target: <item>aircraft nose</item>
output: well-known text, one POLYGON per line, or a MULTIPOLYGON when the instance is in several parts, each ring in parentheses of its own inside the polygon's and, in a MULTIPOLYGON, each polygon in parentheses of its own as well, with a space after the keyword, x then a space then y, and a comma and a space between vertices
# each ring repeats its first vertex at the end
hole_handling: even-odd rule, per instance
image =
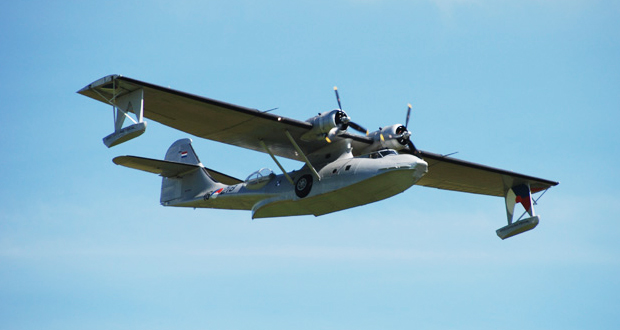
POLYGON ((415 170, 414 175, 419 178, 420 178, 428 172, 428 163, 425 161, 416 157, 417 159, 413 167, 415 170))
POLYGON ((428 163, 425 161, 421 159, 419 159, 416 164, 415 166, 416 170, 426 173, 428 170, 428 163))
POLYGON ((413 169, 413 176, 418 180, 428 172, 428 163, 422 159, 410 154, 402 154, 397 157, 401 157, 398 168, 402 168, 413 169))

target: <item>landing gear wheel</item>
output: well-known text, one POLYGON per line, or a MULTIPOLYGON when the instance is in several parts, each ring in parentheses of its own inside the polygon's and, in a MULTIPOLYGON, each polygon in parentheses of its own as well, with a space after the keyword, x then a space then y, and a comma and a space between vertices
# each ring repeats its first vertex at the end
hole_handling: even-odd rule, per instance
POLYGON ((313 180, 311 175, 304 175, 300 178, 299 178, 295 186, 295 192, 298 197, 302 198, 307 196, 311 190, 312 186, 313 180))

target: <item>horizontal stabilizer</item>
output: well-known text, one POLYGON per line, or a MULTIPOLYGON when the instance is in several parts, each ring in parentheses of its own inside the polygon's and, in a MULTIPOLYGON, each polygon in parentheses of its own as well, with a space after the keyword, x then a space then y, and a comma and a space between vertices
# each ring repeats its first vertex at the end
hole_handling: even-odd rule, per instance
MULTIPOLYGON (((163 177, 173 177, 182 175, 196 169, 203 168, 202 166, 177 162, 153 159, 134 156, 120 156, 113 159, 115 164, 160 175, 163 177)), ((244 182, 236 178, 211 169, 205 168, 205 169, 210 176, 217 181, 229 185, 234 185, 244 182)))
POLYGON ((152 173, 161 175, 163 177, 172 177, 179 176, 200 168, 202 166, 189 164, 154 159, 132 156, 120 156, 113 159, 115 164, 152 173))

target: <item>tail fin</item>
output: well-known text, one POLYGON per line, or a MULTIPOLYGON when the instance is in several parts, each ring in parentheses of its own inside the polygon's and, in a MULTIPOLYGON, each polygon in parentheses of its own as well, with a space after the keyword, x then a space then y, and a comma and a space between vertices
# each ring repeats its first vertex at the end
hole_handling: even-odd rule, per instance
POLYGON ((115 164, 144 171, 162 176, 162 184, 160 200, 161 204, 165 206, 192 206, 192 203, 202 199, 205 193, 226 187, 226 184, 235 184, 242 182, 237 179, 215 171, 211 171, 216 179, 226 183, 224 184, 220 183, 215 180, 201 163, 191 145, 191 139, 181 139, 172 144, 166 153, 165 160, 161 160, 132 156, 120 156, 113 159, 115 164))
POLYGON ((171 145, 166 153, 165 160, 175 162, 202 166, 202 165, 191 144, 192 140, 188 138, 178 140, 171 145))
POLYGON ((196 166, 196 170, 191 171, 177 176, 164 177, 162 181, 162 185, 160 201, 162 205, 177 205, 193 201, 199 196, 207 191, 212 190, 216 187, 224 186, 213 180, 208 174, 199 159, 191 145, 192 139, 181 139, 172 144, 166 153, 165 161, 171 162, 182 163, 196 166))

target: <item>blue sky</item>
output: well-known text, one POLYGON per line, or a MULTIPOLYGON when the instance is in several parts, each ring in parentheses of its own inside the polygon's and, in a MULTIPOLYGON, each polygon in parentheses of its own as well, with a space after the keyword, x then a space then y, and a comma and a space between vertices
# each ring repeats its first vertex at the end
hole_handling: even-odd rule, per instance
MULTIPOLYGON (((58 1, 7 2, 0 13, 0 145, 3 176, 0 192, 0 329, 378 329, 551 329, 618 329, 620 304, 619 177, 617 172, 620 108, 620 7, 615 1, 549 0, 447 0, 235 1, 58 1), (325 216, 251 220, 249 212, 166 208, 159 205, 160 178, 114 165, 110 159, 124 153, 161 159, 170 143, 187 135, 151 121, 144 136, 108 150, 100 140, 113 129, 110 108, 74 93, 97 78, 114 73, 253 108, 303 120, 337 106, 332 87, 338 85, 343 107, 355 121, 371 129, 404 121, 407 102, 414 106, 410 128, 418 148, 444 154, 458 151, 458 158, 559 181, 536 205, 542 222, 535 230, 502 242, 493 232, 505 223, 503 199, 415 187, 389 200, 325 216)), ((269 156, 194 138, 194 147, 205 165, 240 178, 264 166, 276 168, 269 156)), ((291 161, 284 165, 291 170, 302 165, 291 161)))

